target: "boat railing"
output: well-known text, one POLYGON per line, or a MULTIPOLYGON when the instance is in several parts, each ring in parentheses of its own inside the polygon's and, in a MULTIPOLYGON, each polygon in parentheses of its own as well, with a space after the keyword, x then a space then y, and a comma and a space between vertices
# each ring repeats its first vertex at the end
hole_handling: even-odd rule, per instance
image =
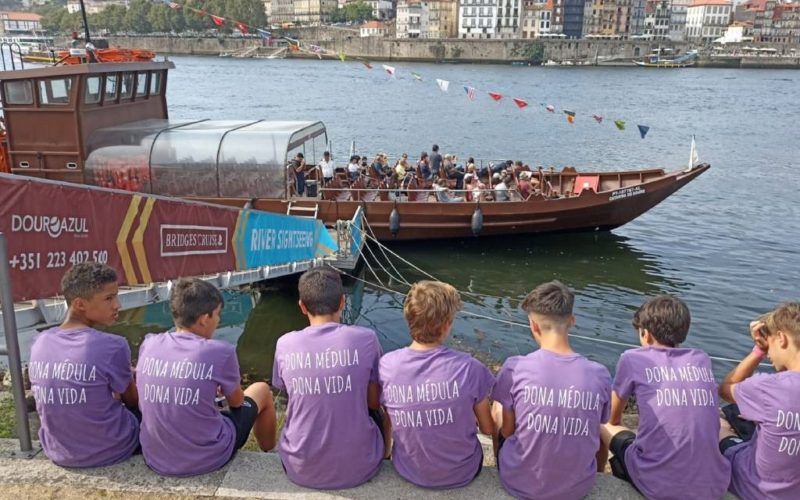
MULTIPOLYGON (((448 189, 444 192, 449 199, 442 200, 439 195, 442 191, 438 191, 434 188, 424 188, 412 189, 400 187, 352 188, 330 188, 326 187, 321 189, 318 197, 296 197, 295 199, 305 199, 309 200, 322 199, 334 201, 382 201, 406 203, 423 202, 428 202, 431 195, 438 203, 461 202, 475 203, 480 202, 495 202, 496 190, 487 188, 483 189, 448 189)), ((533 190, 529 197, 524 197, 516 187, 511 187, 507 190, 509 197, 509 201, 521 201, 554 199, 571 196, 549 195, 547 191, 533 190)), ((500 204, 507 201, 499 201, 500 204)))

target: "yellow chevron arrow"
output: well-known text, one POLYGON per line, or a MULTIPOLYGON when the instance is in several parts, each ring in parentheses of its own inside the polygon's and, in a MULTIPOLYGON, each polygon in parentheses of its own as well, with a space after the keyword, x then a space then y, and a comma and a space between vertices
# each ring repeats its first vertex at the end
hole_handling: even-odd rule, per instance
POLYGON ((116 240, 116 244, 119 252, 124 272, 126 276, 126 280, 128 284, 135 284, 138 282, 130 256, 127 249, 126 241, 134 219, 138 211, 139 205, 141 201, 141 196, 134 195, 131 201, 116 240))
POLYGON ((137 263, 143 279, 143 283, 152 283, 152 278, 150 273, 145 249, 143 243, 144 234, 156 200, 155 198, 147 198, 143 209, 139 219, 139 224, 133 236, 132 243, 137 263))

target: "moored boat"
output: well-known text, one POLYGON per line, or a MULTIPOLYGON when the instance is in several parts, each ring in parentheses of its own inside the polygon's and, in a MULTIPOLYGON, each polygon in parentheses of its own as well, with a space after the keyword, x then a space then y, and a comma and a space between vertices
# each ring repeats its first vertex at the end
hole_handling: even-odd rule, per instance
MULTIPOLYGON (((306 175, 320 187, 298 195, 291 161, 299 151, 314 166, 328 145, 327 131, 323 122, 169 120, 166 99, 167 71, 175 66, 170 62, 142 60, 142 53, 131 54, 138 62, 82 63, 0 73, 3 109, 8 130, 3 156, 7 171, 18 174, 198 200, 321 219, 332 227, 337 220, 350 219, 361 206, 371 228, 378 239, 416 240, 549 232, 611 230, 635 219, 708 169, 710 165, 700 164, 670 172, 659 169, 606 172, 587 172, 568 167, 561 170, 537 169, 526 174, 537 187, 524 197, 512 191, 511 201, 496 201, 492 177, 485 178, 486 190, 455 192, 452 202, 443 202, 426 179, 414 178, 395 186, 366 172, 352 180, 347 172, 338 172, 333 180, 324 185, 320 170, 311 168, 306 175)), ((520 171, 507 173, 516 181, 520 171)))

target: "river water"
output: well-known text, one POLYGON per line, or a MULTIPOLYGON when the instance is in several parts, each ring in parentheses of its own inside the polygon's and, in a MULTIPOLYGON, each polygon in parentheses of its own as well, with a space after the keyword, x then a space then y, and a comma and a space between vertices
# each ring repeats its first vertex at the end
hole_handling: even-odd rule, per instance
MULTIPOLYGON (((712 169, 642 217, 612 233, 541 236, 393 245, 391 249, 433 275, 475 295, 464 295, 464 310, 487 318, 459 315, 450 342, 493 363, 536 348, 527 329, 514 323, 526 322, 518 301, 539 282, 557 278, 577 291, 574 349, 612 368, 625 347, 596 341, 637 342, 630 320, 634 311, 649 295, 675 293, 688 303, 693 317, 687 345, 703 348, 712 355, 737 359, 750 349, 746 324, 781 301, 800 299, 800 167, 800 107, 797 100, 800 73, 794 71, 713 69, 653 70, 637 68, 558 68, 469 65, 397 64, 394 79, 377 64, 370 71, 358 62, 236 59, 175 57, 168 88, 171 118, 296 119, 325 121, 338 163, 345 161, 351 139, 361 154, 409 152, 412 158, 435 143, 460 157, 521 159, 529 163, 606 170, 685 166, 692 134, 696 136, 700 160, 712 163, 712 169), (435 78, 451 81, 448 94, 437 89, 435 78), (468 100, 463 89, 465 85, 478 89, 476 101, 468 100), (531 105, 520 111, 509 98, 525 98, 531 105), (645 140, 639 138, 636 123, 652 127, 645 140), (577 112, 575 125, 568 124, 561 109, 577 112), (506 98, 494 103, 485 91, 501 92, 506 98), (624 119, 627 129, 620 133, 611 122, 624 119), (544 104, 554 104, 558 113, 547 113, 544 104), (423 81, 412 79, 411 72, 421 74, 423 81), (600 125, 590 115, 606 117, 600 125)), ((275 341, 284 332, 304 326, 292 279, 269 284, 259 295, 231 293, 218 337, 237 344, 242 369, 251 378, 270 377, 275 341)), ((402 313, 402 297, 350 279, 346 320, 375 328, 386 351, 409 343, 402 313)), ((114 330, 130 338, 134 353, 145 332, 163 330, 169 326, 168 307, 163 304, 126 312, 114 330)), ((397 270, 409 281, 423 276, 401 264, 397 270)), ((718 376, 733 365, 721 360, 714 365, 718 376)), ((387 286, 402 292, 407 289, 395 281, 387 286)), ((371 274, 362 270, 362 278, 375 282, 371 274)))

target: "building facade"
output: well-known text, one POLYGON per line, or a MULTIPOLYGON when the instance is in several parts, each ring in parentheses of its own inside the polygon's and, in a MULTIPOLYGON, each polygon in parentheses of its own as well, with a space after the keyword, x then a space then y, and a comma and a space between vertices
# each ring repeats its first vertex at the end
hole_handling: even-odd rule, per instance
POLYGON ((796 44, 800 43, 800 3, 779 3, 774 0, 766 0, 764 12, 757 12, 753 32, 755 41, 774 43, 781 43, 796 44))
POLYGON ((526 39, 537 38, 551 33, 553 9, 554 7, 553 0, 523 0, 522 7, 522 15, 520 23, 521 29, 521 37, 526 39))
POLYGON ((497 0, 497 24, 496 29, 498 38, 520 38, 520 26, 519 26, 521 15, 522 0, 497 0))
POLYGON ((294 21, 307 25, 317 25, 330 22, 332 14, 338 7, 337 0, 294 0, 293 4, 294 10, 294 21))
POLYGON ((673 41, 684 41, 686 38, 686 17, 690 0, 671 0, 670 11, 669 29, 668 38, 673 41))
POLYGON ((645 11, 646 12, 643 36, 648 39, 657 40, 664 40, 669 38, 671 11, 669 0, 648 0, 645 11))
POLYGON ((399 0, 396 11, 396 38, 422 38, 421 24, 422 8, 422 4, 420 0, 399 0))
POLYGON ((732 12, 732 4, 730 0, 694 0, 687 10, 686 33, 687 40, 708 44, 721 37, 724 33, 730 23, 732 12))
POLYGON ((0 35, 7 37, 24 36, 32 36, 41 31, 41 15, 27 12, 0 12, 0 35))
POLYGON ((458 38, 497 38, 497 0, 459 0, 458 7, 458 38))
POLYGON ((279 25, 287 23, 292 23, 295 21, 294 8, 294 0, 271 0, 271 11, 272 15, 270 19, 271 23, 279 25))
POLYGON ((585 6, 585 0, 556 0, 555 11, 554 16, 555 32, 562 33, 569 38, 581 38, 583 34, 583 21, 585 6))

